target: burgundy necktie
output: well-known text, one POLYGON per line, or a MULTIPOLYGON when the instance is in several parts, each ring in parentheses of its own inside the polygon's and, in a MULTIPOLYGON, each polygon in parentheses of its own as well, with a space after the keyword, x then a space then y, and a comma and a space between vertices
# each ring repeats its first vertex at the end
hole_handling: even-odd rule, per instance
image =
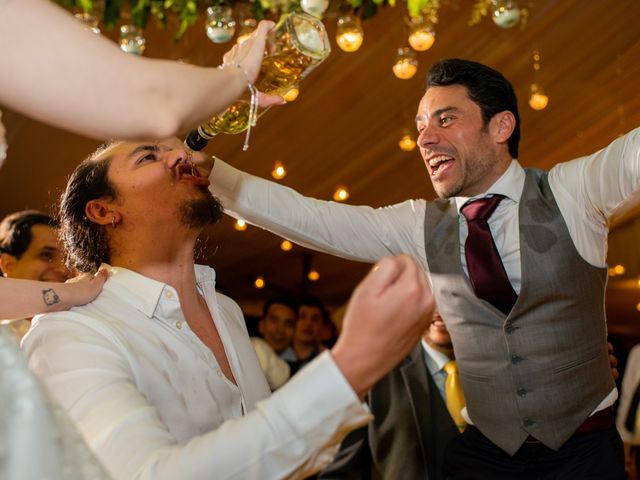
POLYGON ((469 202, 462 207, 461 212, 468 221, 468 236, 465 243, 465 255, 470 279, 476 295, 490 303, 507 315, 517 300, 517 296, 510 283, 489 228, 487 221, 503 198, 500 194, 469 202))

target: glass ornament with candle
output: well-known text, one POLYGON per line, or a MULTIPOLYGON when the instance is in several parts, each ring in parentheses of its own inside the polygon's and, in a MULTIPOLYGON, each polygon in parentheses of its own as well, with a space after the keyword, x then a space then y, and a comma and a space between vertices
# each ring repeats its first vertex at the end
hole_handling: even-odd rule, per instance
POLYGON ((235 32, 236 23, 233 17, 232 10, 229 6, 213 6, 207 8, 207 13, 206 34, 211 41, 216 44, 225 43, 231 40, 235 32))
POLYGON ((343 15, 338 19, 336 33, 336 41, 340 49, 346 52, 353 52, 359 49, 363 42, 364 34, 359 17, 351 15, 343 15))

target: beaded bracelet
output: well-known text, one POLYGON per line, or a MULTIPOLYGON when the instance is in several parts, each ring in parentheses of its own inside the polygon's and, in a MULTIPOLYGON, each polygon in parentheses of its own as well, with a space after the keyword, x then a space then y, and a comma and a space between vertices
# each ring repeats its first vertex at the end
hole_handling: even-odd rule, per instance
POLYGON ((247 151, 249 147, 249 143, 251 128, 256 125, 257 121, 258 105, 258 91, 254 85, 244 67, 238 63, 225 63, 217 67, 222 70, 229 66, 237 68, 243 73, 247 82, 247 87, 251 95, 248 118, 248 124, 243 147, 243 151, 247 151))

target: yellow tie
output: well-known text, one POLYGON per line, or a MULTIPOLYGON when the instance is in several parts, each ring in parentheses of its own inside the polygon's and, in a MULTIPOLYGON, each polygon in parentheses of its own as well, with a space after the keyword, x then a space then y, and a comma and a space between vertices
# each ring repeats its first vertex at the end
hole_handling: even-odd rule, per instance
POLYGON ((462 433, 466 427, 466 423, 461 413, 462 410, 465 406, 464 394, 460 382, 456 361, 453 360, 446 363, 443 367, 447 374, 447 377, 445 383, 445 389, 446 405, 455 424, 462 433))

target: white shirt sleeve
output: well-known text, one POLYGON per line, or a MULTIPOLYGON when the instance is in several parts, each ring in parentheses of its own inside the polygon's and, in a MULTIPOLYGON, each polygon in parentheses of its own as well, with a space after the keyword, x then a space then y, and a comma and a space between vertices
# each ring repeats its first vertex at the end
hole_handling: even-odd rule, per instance
POLYGON ((217 158, 210 176, 211 192, 220 199, 228 214, 264 228, 304 246, 353 260, 374 262, 387 255, 405 253, 414 256, 426 267, 424 243, 424 200, 410 200, 394 205, 375 209, 367 206, 356 206, 313 199, 299 194, 292 189, 242 172, 217 158))
POLYGON ((125 354, 119 347, 116 339, 84 324, 85 317, 69 312, 65 312, 46 319, 26 337, 23 346, 31 368, 45 384, 53 396, 76 422, 85 439, 115 479, 175 480, 291 478, 302 478, 320 469, 330 462, 341 440, 349 431, 367 423, 371 418, 369 412, 360 402, 328 352, 322 354, 271 397, 257 404, 256 408, 243 417, 225 420, 219 428, 201 434, 181 445, 173 438, 158 412, 139 391, 125 354))
POLYGON ((593 265, 601 267, 606 263, 608 226, 612 216, 620 211, 637 208, 640 204, 640 128, 637 128, 594 154, 556 165, 549 173, 549 183, 578 252, 586 260, 593 265))

